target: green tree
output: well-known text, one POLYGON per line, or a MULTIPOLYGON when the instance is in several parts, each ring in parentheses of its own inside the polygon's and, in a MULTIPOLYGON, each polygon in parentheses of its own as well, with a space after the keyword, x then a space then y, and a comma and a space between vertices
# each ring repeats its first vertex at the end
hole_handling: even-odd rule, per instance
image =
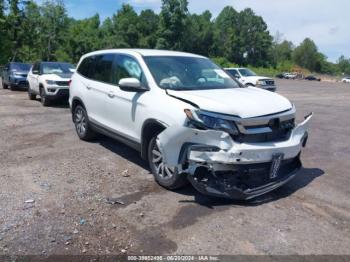
POLYGON ((211 51, 213 43, 214 36, 213 31, 213 25, 211 19, 212 15, 210 11, 206 11, 200 15, 194 14, 188 16, 186 22, 186 28, 187 28, 185 37, 186 41, 184 43, 184 50, 187 51, 207 56, 211 54, 211 51))
POLYGON ((342 73, 348 75, 350 75, 350 59, 345 57, 345 56, 342 55, 338 60, 337 62, 338 70, 342 73))
POLYGON ((112 47, 117 48, 133 48, 138 46, 139 37, 139 33, 137 29, 138 19, 138 14, 134 11, 133 7, 127 4, 123 4, 121 9, 114 15, 112 19, 113 23, 112 34, 112 47))
POLYGON ((18 56, 20 60, 29 62, 33 62, 41 58, 41 44, 40 40, 41 34, 40 28, 41 18, 40 7, 33 1, 28 1, 25 7, 23 12, 24 16, 24 22, 22 23, 21 30, 24 32, 22 36, 22 41, 21 45, 18 49, 18 56))
POLYGON ((66 35, 65 31, 67 30, 68 23, 68 19, 65 7, 62 1, 58 0, 52 0, 48 1, 45 1, 41 7, 41 21, 40 25, 41 37, 42 59, 49 61, 56 60, 55 52, 59 49, 61 44, 64 42, 64 38, 66 35))
POLYGON ((160 14, 160 19, 158 31, 158 39, 156 47, 162 49, 179 50, 183 50, 185 45, 184 46, 185 39, 184 39, 186 28, 186 18, 188 14, 188 0, 162 0, 162 6, 160 14))
POLYGON ((62 47, 57 50, 57 60, 65 60, 74 63, 78 62, 81 56, 89 52, 97 50, 101 48, 101 42, 100 19, 98 14, 90 18, 79 20, 70 20, 67 35, 63 44, 62 47))
POLYGON ((271 64, 271 59, 269 50, 272 46, 272 38, 268 30, 267 26, 262 17, 255 15, 252 9, 248 8, 240 12, 238 16, 237 33, 237 38, 236 38, 238 49, 235 53, 235 62, 241 64, 247 64, 255 66, 267 66, 271 64))
POLYGON ((142 10, 138 18, 138 20, 137 29, 140 35, 139 38, 139 47, 146 48, 155 48, 157 41, 157 32, 159 21, 159 17, 154 11, 148 9, 148 10, 142 10))
POLYGON ((291 61, 294 47, 292 42, 285 40, 284 41, 280 43, 276 43, 276 41, 273 45, 273 52, 272 52, 275 64, 283 63, 283 62, 287 61, 291 61))
POLYGON ((224 57, 229 60, 234 61, 235 53, 237 49, 236 42, 236 27, 238 19, 238 13, 232 6, 228 6, 223 9, 215 20, 213 25, 214 29, 213 36, 213 55, 217 57, 224 57))
POLYGON ((321 64, 324 59, 320 53, 319 54, 318 49, 315 43, 310 38, 306 38, 298 47, 296 47, 293 53, 293 59, 296 64, 307 69, 311 71, 320 72, 321 68, 321 64))

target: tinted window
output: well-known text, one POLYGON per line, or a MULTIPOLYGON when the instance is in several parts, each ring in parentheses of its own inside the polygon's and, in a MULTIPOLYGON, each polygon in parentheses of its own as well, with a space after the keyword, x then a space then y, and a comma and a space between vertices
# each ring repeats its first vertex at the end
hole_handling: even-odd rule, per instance
POLYGON ((108 83, 112 83, 112 69, 114 57, 115 56, 111 54, 108 54, 104 55, 99 55, 94 57, 93 62, 94 65, 92 69, 93 69, 91 73, 91 78, 94 80, 108 83))
POLYGON ((135 78, 139 80, 142 84, 146 86, 146 80, 143 73, 141 68, 138 63, 135 59, 129 56, 125 55, 117 55, 116 59, 116 63, 115 70, 113 73, 113 83, 118 84, 120 79, 125 78, 135 78))
POLYGON ((40 64, 39 63, 35 63, 32 70, 34 75, 34 71, 38 71, 39 73, 40 68, 40 64))
POLYGON ((226 70, 229 74, 236 78, 239 78, 240 76, 237 70, 233 69, 230 69, 226 70))
POLYGON ((91 75, 93 63, 92 64, 93 60, 92 57, 88 57, 84 59, 79 66, 78 70, 77 68, 78 73, 79 73, 83 76, 88 77, 86 78, 91 78, 91 75))

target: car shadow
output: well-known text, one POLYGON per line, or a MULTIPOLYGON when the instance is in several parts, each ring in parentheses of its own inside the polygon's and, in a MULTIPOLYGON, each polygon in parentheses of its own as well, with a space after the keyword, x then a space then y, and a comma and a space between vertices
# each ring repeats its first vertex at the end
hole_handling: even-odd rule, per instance
MULTIPOLYGON (((180 200, 179 203, 194 203, 211 209, 220 206, 232 205, 249 206, 256 206, 275 201, 289 196, 308 185, 315 179, 325 174, 324 170, 317 168, 302 168, 298 173, 295 178, 290 181, 285 185, 271 192, 248 201, 240 201, 215 197, 205 195, 199 192, 190 185, 178 190, 173 190, 174 193, 186 196, 192 196, 194 200, 180 200)), ((90 142, 99 144, 112 152, 150 172, 147 162, 142 159, 139 152, 118 141, 103 135, 100 135, 94 140, 90 142)))
POLYGON ((192 196, 194 197, 194 200, 187 201, 186 200, 180 202, 190 202, 198 204, 212 209, 218 206, 228 205, 251 206, 256 206, 261 205, 279 200, 290 196, 299 190, 305 187, 311 183, 315 179, 325 174, 325 172, 318 168, 302 168, 298 173, 293 179, 283 186, 273 191, 266 194, 247 201, 233 200, 215 197, 204 195, 195 190, 192 186, 190 187, 184 188, 176 191, 177 193, 192 196))
POLYGON ((108 137, 101 134, 99 134, 97 138, 90 142, 99 144, 112 152, 129 161, 139 166, 144 169, 149 170, 148 166, 145 160, 142 159, 140 153, 136 150, 135 150, 124 144, 118 141, 108 137))
MULTIPOLYGON (((49 105, 49 106, 46 107, 50 108, 69 108, 69 104, 68 101, 59 99, 55 100, 52 100, 49 105)), ((40 103, 41 103, 40 97, 39 99, 38 97, 34 100, 36 101, 40 103)))

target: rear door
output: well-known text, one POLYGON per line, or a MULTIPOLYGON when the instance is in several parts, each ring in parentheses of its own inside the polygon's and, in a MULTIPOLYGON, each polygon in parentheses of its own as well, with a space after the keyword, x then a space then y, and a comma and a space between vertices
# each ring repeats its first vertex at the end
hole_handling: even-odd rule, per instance
POLYGON ((104 54, 102 55, 97 55, 85 58, 78 70, 78 73, 84 76, 81 80, 84 87, 83 88, 87 89, 82 93, 84 94, 83 99, 90 121, 103 127, 108 128, 108 117, 106 110, 106 102, 109 98, 109 86, 111 83, 111 73, 115 55, 111 54, 104 54))

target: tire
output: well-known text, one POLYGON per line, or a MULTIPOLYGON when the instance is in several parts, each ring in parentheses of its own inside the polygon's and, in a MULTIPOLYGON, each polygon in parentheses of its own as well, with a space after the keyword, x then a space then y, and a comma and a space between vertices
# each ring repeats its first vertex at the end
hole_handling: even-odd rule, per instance
POLYGON ((77 134, 80 139, 85 141, 89 141, 95 138, 96 134, 92 129, 89 123, 89 121, 87 113, 84 107, 80 105, 77 105, 74 109, 73 116, 73 120, 77 134))
POLYGON ((36 95, 32 93, 29 86, 28 87, 28 96, 29 100, 35 100, 36 99, 36 95))
POLYGON ((163 187, 172 190, 181 188, 188 184, 187 176, 182 173, 180 174, 176 168, 172 169, 165 167, 162 161, 162 157, 160 151, 156 142, 158 133, 150 141, 148 147, 148 158, 149 166, 154 177, 156 182, 163 187))
POLYGON ((3 89, 8 89, 8 87, 5 83, 1 84, 3 85, 3 89))
POLYGON ((13 85, 9 85, 9 89, 12 91, 15 91, 16 89, 13 85))
POLYGON ((45 89, 43 86, 41 89, 40 87, 40 94, 41 104, 46 107, 50 105, 50 103, 49 99, 48 99, 46 94, 45 89))

